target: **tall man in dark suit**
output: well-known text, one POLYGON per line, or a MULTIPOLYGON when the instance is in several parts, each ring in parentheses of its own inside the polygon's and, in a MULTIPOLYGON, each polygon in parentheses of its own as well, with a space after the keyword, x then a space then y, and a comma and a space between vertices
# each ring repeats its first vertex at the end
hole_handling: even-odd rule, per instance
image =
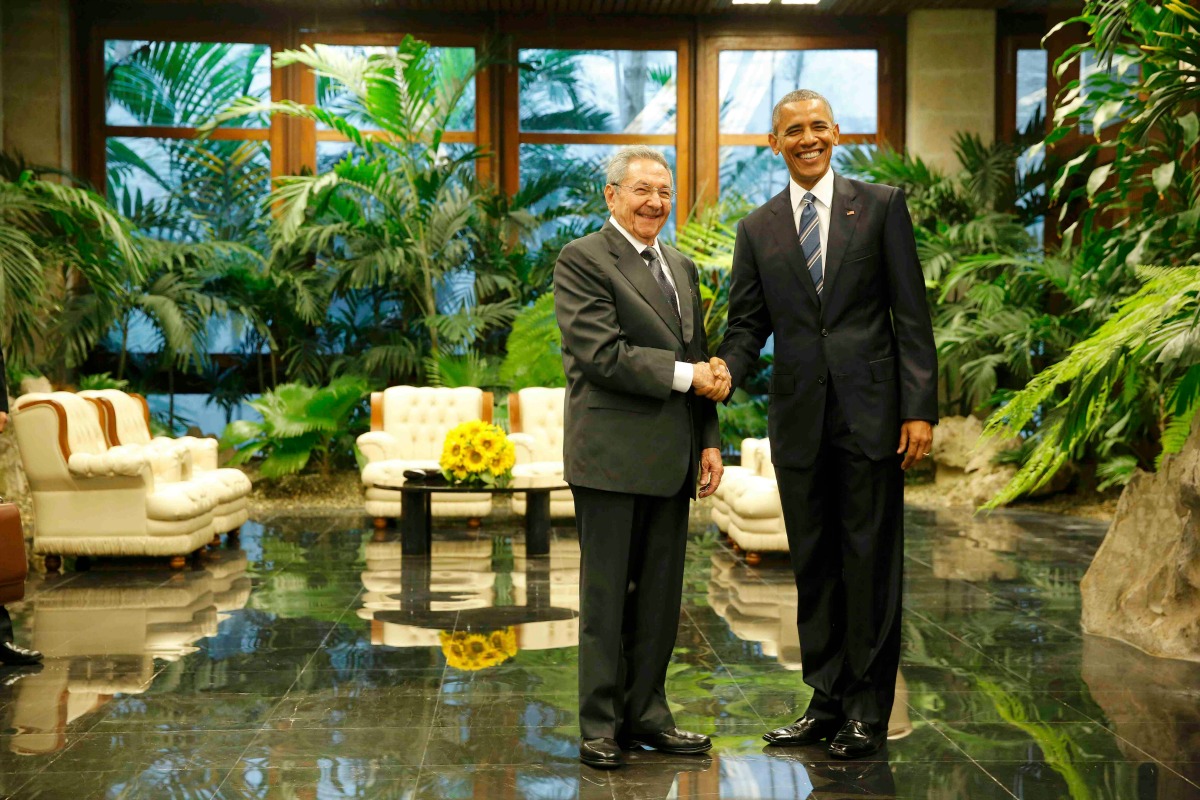
POLYGON ((790 187, 740 221, 733 261, 728 333, 712 366, 720 374, 727 369, 735 386, 752 370, 768 337, 774 333, 775 346, 768 428, 799 599, 798 623, 805 681, 814 691, 806 712, 796 723, 768 732, 764 738, 775 745, 806 745, 828 740, 831 755, 848 759, 873 754, 885 741, 899 659, 903 545, 903 470, 928 455, 937 414, 936 354, 922 273, 905 198, 897 188, 854 181, 834 174, 829 164, 840 133, 826 98, 804 89, 784 96, 774 108, 769 144, 788 166, 790 187))
POLYGON ((712 747, 708 737, 676 729, 665 695, 665 679, 678 628, 689 503, 699 483, 702 498, 716 489, 722 474, 714 397, 725 397, 730 385, 714 378, 709 364, 695 265, 658 239, 674 199, 672 175, 662 154, 650 147, 623 148, 610 160, 604 193, 612 216, 600 231, 569 243, 561 252, 554 272, 555 304, 567 383, 564 441, 565 479, 572 487, 581 546, 581 623, 579 657, 580 760, 593 767, 619 767, 621 746, 647 745, 669 753, 701 753, 712 747))
MULTIPOLYGON (((21 666, 40 663, 43 657, 40 652, 21 647, 13 643, 14 632, 10 615, 6 608, 0 604, 0 665, 21 666)), ((8 399, 6 370, 2 350, 0 347, 0 434, 5 431, 8 421, 8 399)))

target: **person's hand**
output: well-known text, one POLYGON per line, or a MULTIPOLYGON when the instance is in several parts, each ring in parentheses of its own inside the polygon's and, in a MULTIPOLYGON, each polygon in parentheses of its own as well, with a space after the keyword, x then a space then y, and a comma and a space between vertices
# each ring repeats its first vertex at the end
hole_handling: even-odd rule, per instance
POLYGON ((922 420, 905 420, 902 424, 897 454, 905 454, 901 465, 902 469, 906 470, 915 463, 930 455, 932 442, 932 426, 929 422, 922 420))
POLYGON ((4 432, 6 428, 8 417, 7 412, 0 411, 0 433, 4 432))
POLYGON ((705 448, 701 453, 698 497, 703 498, 709 496, 717 489, 721 481, 724 469, 719 448, 705 448))
POLYGON ((721 401, 725 400, 732 391, 732 376, 725 361, 719 357, 713 356, 709 361, 709 365, 715 377, 719 380, 724 379, 729 385, 729 389, 725 397, 715 398, 716 400, 721 401))
POLYGON ((716 377, 709 363, 701 362, 693 365, 693 387, 697 395, 716 401, 724 400, 730 390, 730 381, 728 377, 722 379, 716 377))

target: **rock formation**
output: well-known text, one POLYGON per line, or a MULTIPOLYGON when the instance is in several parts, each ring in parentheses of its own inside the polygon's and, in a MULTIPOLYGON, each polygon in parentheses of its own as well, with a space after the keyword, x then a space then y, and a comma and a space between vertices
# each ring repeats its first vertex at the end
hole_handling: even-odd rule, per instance
POLYGON ((1181 453, 1166 457, 1158 473, 1138 472, 1123 492, 1109 530, 1081 584, 1083 605, 1082 624, 1086 632, 1124 641, 1152 655, 1200 661, 1200 518, 1200 424, 1195 424, 1181 453))

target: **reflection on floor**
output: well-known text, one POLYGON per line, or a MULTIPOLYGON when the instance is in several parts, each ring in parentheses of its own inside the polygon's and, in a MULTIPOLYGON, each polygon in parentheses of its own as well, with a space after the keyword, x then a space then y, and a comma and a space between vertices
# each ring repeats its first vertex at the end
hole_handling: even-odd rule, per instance
POLYGON ((1078 582, 1105 529, 1097 524, 1028 514, 971 515, 913 510, 908 515, 905 651, 887 749, 869 762, 833 762, 818 747, 789 750, 763 746, 761 732, 795 717, 807 703, 795 630, 796 594, 786 562, 746 567, 698 515, 693 526, 677 650, 668 681, 678 724, 714 735, 715 749, 703 758, 632 753, 627 767, 609 774, 592 771, 576 762, 578 542, 572 527, 558 527, 549 558, 525 559, 517 520, 488 520, 480 530, 438 529, 432 557, 405 559, 394 540, 379 541, 365 520, 350 516, 277 520, 245 526, 240 550, 221 550, 183 574, 124 564, 32 582, 26 602, 13 608, 19 639, 48 655, 41 671, 0 671, 0 798, 837 798, 858 797, 1149 800, 1200 797, 1200 665, 1151 659, 1116 643, 1080 635, 1078 582))

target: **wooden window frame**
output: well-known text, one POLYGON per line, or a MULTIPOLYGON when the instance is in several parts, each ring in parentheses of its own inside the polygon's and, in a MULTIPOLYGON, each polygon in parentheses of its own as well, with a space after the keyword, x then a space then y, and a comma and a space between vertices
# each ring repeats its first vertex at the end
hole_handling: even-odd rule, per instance
POLYGON ((880 31, 852 34, 835 32, 798 35, 748 32, 716 32, 702 39, 698 61, 697 85, 710 88, 698 98, 697 151, 701 165, 697 172, 697 196, 701 203, 714 204, 720 197, 720 148, 728 146, 768 146, 767 133, 724 133, 720 132, 719 63, 720 53, 725 51, 868 50, 877 51, 877 129, 876 134, 844 133, 839 136, 840 144, 867 144, 903 146, 903 38, 880 31))
POLYGON ((583 33, 568 25, 568 32, 528 31, 514 34, 510 56, 514 65, 522 49, 603 50, 635 51, 640 50, 674 51, 676 55, 676 130, 669 134, 650 134, 520 131, 519 72, 512 64, 504 70, 504 111, 500 123, 503 129, 502 187, 510 196, 520 188, 520 144, 563 144, 624 145, 641 144, 675 147, 676 229, 684 223, 692 206, 693 190, 693 169, 692 146, 693 50, 690 36, 682 29, 664 31, 659 26, 652 27, 653 34, 626 32, 583 33))
MULTIPOLYGON (((426 42, 431 48, 466 47, 474 49, 477 60, 486 47, 486 36, 469 33, 452 33, 433 31, 412 30, 401 32, 307 32, 299 43, 305 45, 322 44, 336 46, 373 46, 396 47, 408 36, 426 42)), ((489 155, 476 161, 477 176, 482 180, 491 179, 494 169, 494 160, 490 155, 493 149, 492 92, 492 70, 486 67, 475 74, 475 124, 471 131, 446 131, 442 140, 447 143, 473 144, 489 155)), ((315 173, 317 142, 348 142, 348 138, 334 130, 319 130, 315 122, 308 120, 297 120, 299 131, 299 167, 306 167, 315 173)), ((316 104, 316 76, 307 68, 299 68, 294 77, 296 95, 303 104, 316 104)), ((363 130, 369 134, 382 134, 382 131, 363 130)))
MULTIPOLYGON (((107 94, 105 56, 105 42, 112 40, 131 40, 261 45, 266 46, 268 60, 282 45, 280 36, 255 28, 234 27, 218 31, 202 27, 185 35, 166 35, 161 25, 105 23, 90 28, 87 46, 87 89, 86 116, 88 120, 85 149, 87 158, 84 173, 99 193, 107 195, 107 141, 109 137, 164 139, 196 139, 196 126, 131 126, 109 125, 107 118, 107 94)), ((285 128, 273 117, 265 127, 239 128, 218 128, 209 135, 213 140, 266 141, 270 143, 270 160, 272 177, 284 173, 280 160, 285 128)), ((271 65, 271 100, 283 100, 283 72, 271 65)))
MULTIPOLYGON (((996 119, 994 135, 998 141, 1013 142, 1018 131, 1016 125, 1017 103, 1017 64, 1018 52, 1024 50, 1046 50, 1042 43, 1042 38, 1047 27, 1044 16, 1036 16, 1018 21, 1009 21, 1002 17, 998 29, 998 39, 996 71, 996 119)), ((1044 127, 1046 133, 1050 131, 1053 112, 1053 100, 1051 82, 1054 57, 1047 51, 1046 86, 1047 94, 1044 127)))

